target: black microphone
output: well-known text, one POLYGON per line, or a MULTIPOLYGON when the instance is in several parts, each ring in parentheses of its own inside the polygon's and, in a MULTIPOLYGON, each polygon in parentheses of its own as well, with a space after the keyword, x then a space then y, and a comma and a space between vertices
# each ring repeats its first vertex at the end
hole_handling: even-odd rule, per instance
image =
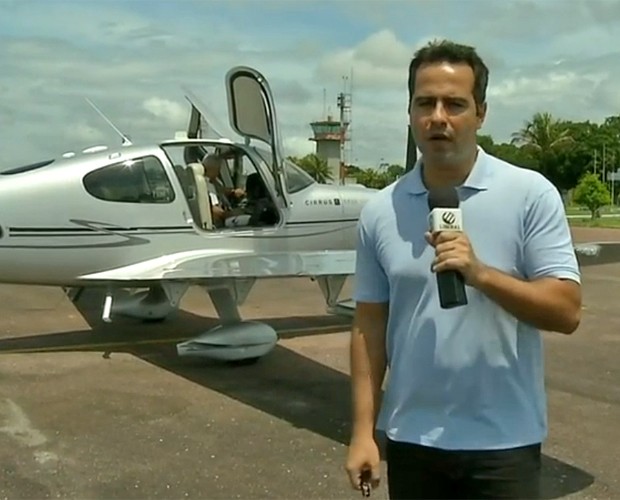
MULTIPOLYGON (((430 231, 433 233, 443 231, 462 231, 462 215, 459 205, 458 193, 454 187, 432 188, 428 194, 428 205, 430 210, 429 221, 430 231)), ((447 309, 465 305, 468 303, 465 288, 465 283, 462 274, 455 270, 449 270, 436 273, 440 304, 442 308, 447 309)))

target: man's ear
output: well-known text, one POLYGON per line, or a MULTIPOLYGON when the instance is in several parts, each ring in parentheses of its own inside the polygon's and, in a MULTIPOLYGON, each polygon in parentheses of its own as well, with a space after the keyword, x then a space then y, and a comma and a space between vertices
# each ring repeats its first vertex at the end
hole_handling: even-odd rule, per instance
POLYGON ((481 128, 486 117, 487 109, 487 103, 485 102, 481 104, 476 106, 477 112, 478 124, 478 128, 481 128))

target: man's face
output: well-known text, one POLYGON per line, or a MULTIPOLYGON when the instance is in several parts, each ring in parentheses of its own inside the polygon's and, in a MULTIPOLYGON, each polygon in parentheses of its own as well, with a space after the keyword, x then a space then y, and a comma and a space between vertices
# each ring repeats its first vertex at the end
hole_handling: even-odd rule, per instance
POLYGON ((423 65, 418 68, 415 84, 415 91, 410 108, 410 125, 417 145, 424 156, 430 161, 443 164, 456 165, 468 157, 476 145, 476 134, 484 119, 487 107, 478 110, 473 96, 474 76, 472 68, 466 64, 454 64, 444 62, 423 65))

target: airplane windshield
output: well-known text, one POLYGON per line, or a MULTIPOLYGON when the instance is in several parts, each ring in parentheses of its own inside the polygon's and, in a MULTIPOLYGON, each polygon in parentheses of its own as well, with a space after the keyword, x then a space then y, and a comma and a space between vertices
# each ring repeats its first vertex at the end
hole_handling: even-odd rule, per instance
MULTIPOLYGON (((296 193, 306 188, 315 182, 314 178, 302 169, 287 159, 284 160, 284 165, 286 176, 287 189, 289 193, 296 193)), ((266 163, 271 164, 272 160, 272 155, 268 152, 264 150, 256 150, 266 163)))

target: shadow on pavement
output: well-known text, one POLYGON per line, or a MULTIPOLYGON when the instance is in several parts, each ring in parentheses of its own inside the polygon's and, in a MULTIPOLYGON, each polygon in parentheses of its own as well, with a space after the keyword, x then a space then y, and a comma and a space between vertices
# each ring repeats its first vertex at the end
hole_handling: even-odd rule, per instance
MULTIPOLYGON (((174 346, 160 346, 149 351, 134 351, 133 354, 150 363, 184 378, 287 422, 296 427, 305 429, 346 445, 349 439, 350 398, 349 376, 278 345, 269 355, 253 365, 235 367, 210 361, 179 359, 174 353, 174 346)), ((557 499, 583 490, 594 482, 594 477, 585 471, 567 464, 547 455, 543 455, 542 499, 557 499)))
MULTIPOLYGON (((158 367, 192 382, 203 386, 289 423, 295 427, 305 429, 339 443, 347 445, 350 431, 350 391, 348 375, 299 354, 280 345, 257 363, 249 366, 236 366, 204 360, 179 358, 176 354, 176 343, 202 332, 216 324, 217 319, 202 317, 182 310, 178 312, 173 320, 158 324, 151 324, 146 328, 135 322, 120 320, 108 326, 98 318, 100 308, 96 305, 90 311, 79 308, 93 330, 25 336, 0 339, 0 352, 77 351, 103 352, 105 358, 111 353, 129 353, 158 367), (170 330, 184 333, 173 340, 170 330)), ((594 482, 594 477, 582 470, 545 455, 543 459, 543 499, 560 498, 582 490, 594 482)), ((263 320, 279 330, 298 327, 309 331, 290 336, 311 334, 311 328, 340 331, 346 328, 347 320, 330 316, 295 318, 276 318, 263 320)))

